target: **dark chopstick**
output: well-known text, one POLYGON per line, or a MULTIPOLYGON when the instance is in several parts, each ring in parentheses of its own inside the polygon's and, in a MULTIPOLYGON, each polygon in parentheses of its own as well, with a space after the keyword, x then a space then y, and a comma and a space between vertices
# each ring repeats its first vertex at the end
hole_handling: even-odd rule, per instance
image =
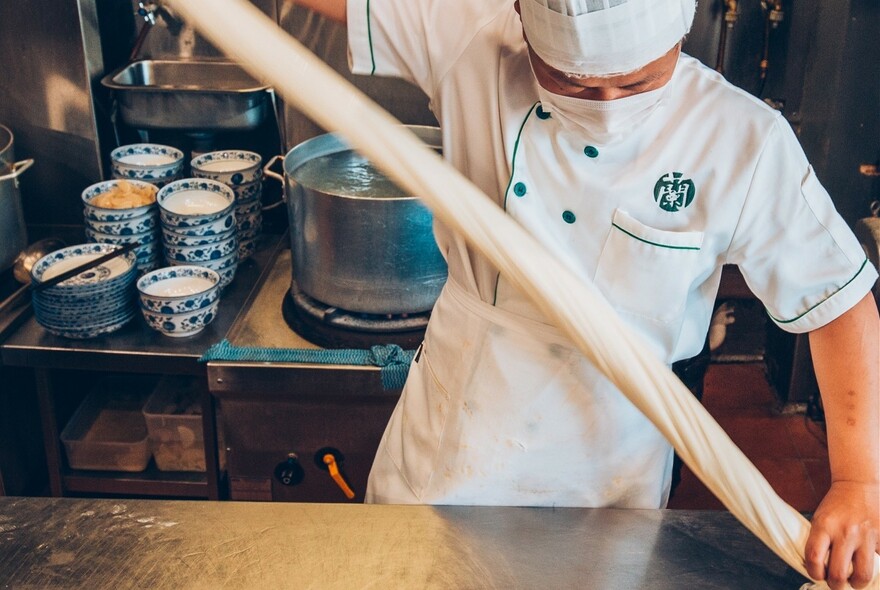
POLYGON ((125 254, 142 245, 137 242, 131 242, 123 245, 114 251, 101 256, 93 260, 64 272, 44 282, 32 283, 30 288, 34 291, 41 291, 56 285, 87 270, 94 268, 108 261, 125 254))

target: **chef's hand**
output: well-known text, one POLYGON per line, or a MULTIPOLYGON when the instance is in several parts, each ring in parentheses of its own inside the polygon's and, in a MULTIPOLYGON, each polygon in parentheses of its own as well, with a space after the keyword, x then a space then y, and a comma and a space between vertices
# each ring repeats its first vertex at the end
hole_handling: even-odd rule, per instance
POLYGON ((812 529, 805 548, 805 565, 811 577, 818 581, 825 580, 832 590, 841 590, 847 588, 847 582, 855 589, 866 588, 873 576, 875 554, 880 552, 880 486, 876 483, 867 483, 839 481, 834 483, 818 507, 812 519, 812 529))

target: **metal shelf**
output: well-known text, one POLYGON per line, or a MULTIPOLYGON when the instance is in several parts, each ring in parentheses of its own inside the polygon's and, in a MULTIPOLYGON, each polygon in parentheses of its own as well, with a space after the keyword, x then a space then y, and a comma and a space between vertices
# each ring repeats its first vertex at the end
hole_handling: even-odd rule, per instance
POLYGON ((207 499, 209 495, 206 472, 168 472, 158 470, 152 461, 145 471, 139 472, 97 471, 77 470, 66 467, 62 473, 62 480, 65 491, 77 493, 98 493, 152 496, 169 496, 207 499))
POLYGON ((89 340, 77 341, 56 337, 46 331, 30 316, 0 344, 0 362, 6 365, 33 368, 43 431, 43 442, 46 453, 50 491, 54 497, 69 493, 221 499, 220 481, 223 477, 218 460, 214 401, 207 388, 206 366, 197 361, 208 347, 226 337, 227 332, 244 308, 253 287, 258 282, 274 252, 284 240, 284 236, 263 234, 256 254, 239 266, 235 281, 222 293, 219 316, 203 332, 190 338, 173 340, 150 329, 140 317, 116 333, 89 340), (52 384, 59 371, 107 373, 127 373, 192 375, 204 384, 201 400, 206 453, 207 473, 160 472, 152 462, 146 471, 138 473, 111 471, 84 471, 70 469, 65 460, 59 436, 62 425, 58 423, 56 403, 64 397, 68 384, 52 384))

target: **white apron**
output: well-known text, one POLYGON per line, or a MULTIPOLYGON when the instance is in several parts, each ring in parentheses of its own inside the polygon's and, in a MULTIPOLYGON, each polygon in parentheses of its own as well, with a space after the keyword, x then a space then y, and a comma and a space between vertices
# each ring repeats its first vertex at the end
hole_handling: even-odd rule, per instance
POLYGON ((556 329, 486 304, 450 280, 438 301, 423 345, 412 366, 408 382, 386 430, 370 476, 366 501, 383 503, 548 506, 612 506, 634 508, 656 508, 664 504, 668 495, 667 475, 671 461, 671 450, 650 422, 587 361, 582 358, 556 329))

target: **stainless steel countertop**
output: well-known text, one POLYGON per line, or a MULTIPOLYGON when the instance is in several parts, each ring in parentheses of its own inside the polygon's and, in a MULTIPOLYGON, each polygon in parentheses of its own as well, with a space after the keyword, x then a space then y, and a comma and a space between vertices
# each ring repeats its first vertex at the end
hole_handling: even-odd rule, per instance
POLYGON ((20 498, 0 498, 0 588, 174 588, 419 589, 497 589, 534 588, 603 590, 762 589, 796 590, 804 581, 725 512, 636 510, 402 506, 20 498))
POLYGON ((286 236, 262 235, 257 253, 239 266, 234 280, 222 295, 218 314, 215 320, 200 333, 192 337, 175 339, 163 335, 149 328, 139 314, 128 324, 117 332, 87 340, 66 339, 52 335, 42 328, 33 317, 29 318, 0 345, 3 364, 54 369, 85 369, 200 374, 204 369, 196 362, 209 347, 223 339, 245 306, 246 301, 270 262, 274 259, 276 247, 287 241, 286 236))

